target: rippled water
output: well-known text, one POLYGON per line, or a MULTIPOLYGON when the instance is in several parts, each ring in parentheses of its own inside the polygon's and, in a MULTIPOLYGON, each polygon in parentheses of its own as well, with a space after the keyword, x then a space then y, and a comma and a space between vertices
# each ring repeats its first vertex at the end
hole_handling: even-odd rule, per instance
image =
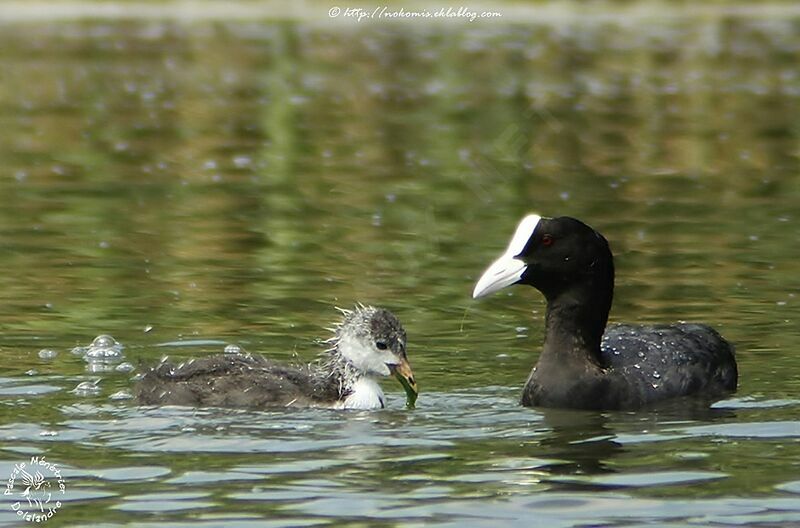
MULTIPOLYGON (((47 526, 275 526, 320 524, 498 526, 790 526, 800 524, 800 273, 800 207, 798 19, 718 15, 694 18, 501 20, 488 24, 324 24, 299 21, 150 21, 4 22, 0 34, 0 197, 0 355, 0 484, 32 457, 43 457, 63 470, 62 504, 47 526), (741 380, 739 393, 708 408, 683 401, 644 412, 608 413, 522 409, 516 402, 542 338, 543 302, 535 290, 521 287, 479 302, 469 299, 475 279, 506 242, 522 213, 578 216, 604 232, 618 257, 614 321, 704 320, 737 345, 741 380), (404 409, 402 388, 387 379, 388 409, 380 412, 263 411, 137 407, 130 397, 134 376, 166 354, 180 360, 221 351, 230 343, 286 361, 311 361, 337 312, 359 301, 387 306, 400 317, 409 333, 409 355, 422 391, 415 410, 404 409), (109 334, 121 345, 96 347, 92 339, 109 334)), ((0 494, 0 524, 18 524, 13 498, 0 494)))

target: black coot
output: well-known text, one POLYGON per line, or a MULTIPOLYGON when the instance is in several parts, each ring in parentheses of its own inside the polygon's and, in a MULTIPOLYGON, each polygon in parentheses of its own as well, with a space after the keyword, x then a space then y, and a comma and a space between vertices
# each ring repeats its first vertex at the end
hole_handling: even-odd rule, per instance
POLYGON ((535 406, 592 409, 634 409, 659 401, 682 396, 701 395, 711 398, 736 390, 737 370, 733 347, 712 328, 704 324, 636 325, 606 325, 613 295, 614 279, 613 257, 606 238, 579 220, 567 217, 551 218, 529 215, 522 220, 505 253, 490 266, 476 284, 472 297, 481 297, 513 284, 529 284, 542 292, 547 302, 543 350, 524 387, 521 403, 526 406, 535 406))

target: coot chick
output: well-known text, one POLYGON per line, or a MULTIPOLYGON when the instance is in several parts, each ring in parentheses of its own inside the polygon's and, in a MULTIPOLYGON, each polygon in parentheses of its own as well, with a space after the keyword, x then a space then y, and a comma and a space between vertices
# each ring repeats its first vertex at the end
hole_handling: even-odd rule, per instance
POLYGON ((223 354, 188 361, 177 366, 164 361, 146 373, 137 386, 136 395, 140 403, 150 405, 174 405, 259 408, 272 407, 325 407, 341 409, 376 409, 385 407, 384 395, 376 379, 393 373, 405 388, 412 406, 418 390, 406 354, 406 332, 394 314, 386 309, 358 305, 354 310, 341 310, 344 318, 333 330, 334 336, 325 342, 330 347, 318 362, 301 366, 280 364, 260 356, 245 354, 223 354))
POLYGON ((614 277, 613 257, 606 239, 599 233, 579 220, 568 217, 551 218, 529 215, 521 221, 505 253, 486 270, 475 286, 473 298, 481 297, 513 284, 527 284, 535 287, 544 295, 547 302, 544 345, 538 361, 529 376, 522 395, 521 405, 530 406, 593 409, 634 409, 659 401, 682 396, 700 395, 714 398, 737 389, 737 369, 733 347, 712 328, 704 324, 636 325, 606 325, 613 297, 614 277))

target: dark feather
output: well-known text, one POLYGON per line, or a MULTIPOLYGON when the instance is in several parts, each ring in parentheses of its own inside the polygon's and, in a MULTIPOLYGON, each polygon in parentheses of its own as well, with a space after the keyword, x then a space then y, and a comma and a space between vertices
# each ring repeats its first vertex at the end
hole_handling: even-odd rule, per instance
POLYGON ((285 366, 259 356, 224 354, 193 360, 177 366, 166 361, 145 373, 137 387, 136 395, 140 403, 152 405, 174 405, 260 408, 274 406, 309 406, 333 403, 344 397, 341 379, 335 372, 324 372, 318 365, 298 366, 285 366))

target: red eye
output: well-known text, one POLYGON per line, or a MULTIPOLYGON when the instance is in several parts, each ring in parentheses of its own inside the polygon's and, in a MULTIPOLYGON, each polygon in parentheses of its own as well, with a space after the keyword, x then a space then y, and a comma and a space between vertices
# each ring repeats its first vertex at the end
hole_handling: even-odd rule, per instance
POLYGON ((541 244, 546 247, 551 246, 554 242, 554 241, 553 237, 549 234, 544 234, 541 240, 541 244))

